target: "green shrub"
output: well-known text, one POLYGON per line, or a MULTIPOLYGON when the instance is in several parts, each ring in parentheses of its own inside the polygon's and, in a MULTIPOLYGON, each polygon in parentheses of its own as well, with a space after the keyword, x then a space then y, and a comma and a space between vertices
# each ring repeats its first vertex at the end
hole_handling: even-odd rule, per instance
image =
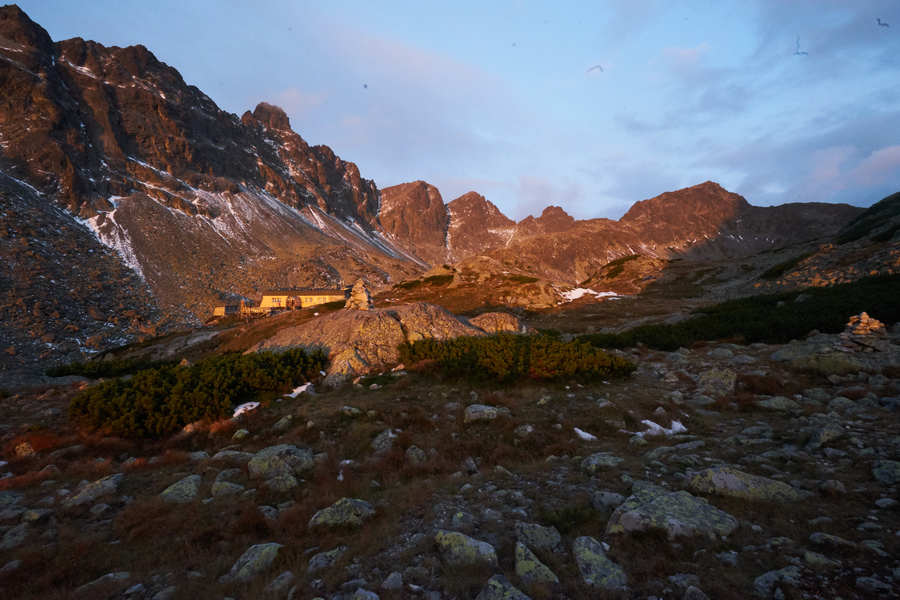
POLYGON ((445 374, 479 380, 485 379, 506 382, 524 378, 539 379, 553 379, 565 377, 602 378, 628 374, 634 369, 634 365, 622 358, 608 354, 583 342, 565 342, 546 335, 520 335, 503 333, 485 337, 463 337, 447 340, 426 339, 400 345, 400 360, 408 365, 423 361, 434 361, 445 374))
POLYGON ((730 301, 701 309, 697 316, 674 324, 645 325, 617 334, 591 334, 579 336, 578 340, 603 348, 616 348, 631 347, 639 343, 661 350, 673 350, 703 340, 734 338, 750 343, 757 342, 782 343, 803 337, 814 329, 834 333, 842 331, 850 315, 866 311, 872 316, 889 324, 900 321, 900 275, 864 278, 851 283, 779 294, 754 296, 730 301))
POLYGON ((191 366, 168 365, 139 371, 131 378, 106 381, 80 392, 72 401, 69 408, 70 418, 81 425, 127 437, 157 437, 175 432, 187 424, 204 419, 215 420, 230 416, 233 405, 252 400, 266 392, 284 392, 315 377, 327 364, 327 355, 321 350, 307 351, 295 349, 279 354, 268 352, 245 355, 233 353, 211 357, 191 366))
POLYGON ((795 266, 813 254, 813 252, 808 252, 799 255, 775 265, 764 272, 760 276, 761 279, 772 280, 776 279, 795 266))
POLYGON ((95 379, 103 377, 117 377, 147 369, 159 368, 174 365, 175 361, 151 361, 144 359, 116 359, 112 360, 97 360, 72 363, 51 368, 46 371, 47 376, 60 377, 70 375, 77 375, 95 379))

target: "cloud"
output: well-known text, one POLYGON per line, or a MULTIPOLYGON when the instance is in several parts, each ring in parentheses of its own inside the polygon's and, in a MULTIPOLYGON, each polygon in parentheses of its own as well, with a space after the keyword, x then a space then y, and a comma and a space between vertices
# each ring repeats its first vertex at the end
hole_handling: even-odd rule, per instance
POLYGON ((854 168, 851 175, 855 182, 864 185, 876 185, 893 180, 896 185, 900 176, 900 145, 894 145, 874 151, 854 168))
POLYGON ((296 87, 290 87, 278 93, 269 101, 279 106, 292 115, 299 116, 305 115, 325 103, 328 97, 326 93, 321 91, 317 92, 311 92, 302 90, 296 87))
POLYGON ((550 178, 545 176, 523 175, 518 178, 516 186, 516 205, 513 215, 507 215, 518 221, 529 215, 540 216, 544 208, 551 205, 560 206, 569 213, 573 212, 577 214, 582 212, 582 203, 584 199, 584 192, 580 184, 565 178, 561 180, 557 177, 550 178))

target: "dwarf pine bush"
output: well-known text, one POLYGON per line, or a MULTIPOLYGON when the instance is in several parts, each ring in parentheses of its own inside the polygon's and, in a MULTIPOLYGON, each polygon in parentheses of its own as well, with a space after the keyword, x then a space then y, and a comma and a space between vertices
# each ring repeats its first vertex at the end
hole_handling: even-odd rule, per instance
POLYGON ((449 375, 478 380, 492 380, 508 382, 525 378, 534 379, 555 379, 568 377, 585 378, 603 378, 628 375, 635 368, 633 364, 622 358, 607 353, 584 342, 567 342, 545 335, 521 335, 503 333, 484 337, 463 337, 446 340, 427 339, 400 345, 400 360, 408 365, 424 361, 434 361, 440 370, 449 375))
POLYGON ((315 377, 327 364, 327 356, 323 350, 306 351, 301 349, 293 349, 283 353, 227 354, 211 357, 191 366, 164 365, 160 367, 140 370, 129 379, 108 380, 86 389, 73 398, 69 408, 69 417, 80 425, 126 437, 157 437, 173 433, 189 423, 204 419, 215 420, 230 416, 233 406, 253 399, 265 392, 284 392, 315 377))

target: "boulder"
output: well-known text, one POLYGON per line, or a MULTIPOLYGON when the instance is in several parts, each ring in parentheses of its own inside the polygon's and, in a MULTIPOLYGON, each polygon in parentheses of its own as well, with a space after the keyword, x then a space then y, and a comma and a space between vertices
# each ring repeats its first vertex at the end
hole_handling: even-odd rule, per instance
POLYGON ((497 568, 498 563, 496 551, 491 544, 475 539, 458 532, 438 530, 435 536, 435 541, 439 549, 442 558, 446 565, 452 568, 485 566, 497 568))
POLYGON ((254 544, 239 557, 228 573, 219 578, 219 583, 243 583, 251 581, 269 569, 277 557, 283 545, 275 543, 254 544))
POLYGON ((560 533, 555 527, 517 521, 515 524, 515 529, 516 539, 531 548, 541 551, 557 551, 561 546, 562 539, 560 533))
POLYGON ((532 600, 528 596, 515 587, 502 575, 494 575, 488 581, 476 597, 476 600, 532 600))
POLYGON ((502 415, 509 415, 510 411, 504 407, 497 407, 479 404, 473 404, 466 407, 464 414, 464 423, 468 423, 476 421, 488 421, 493 420, 502 415))
POLYGON ((309 528, 324 527, 329 528, 360 527, 367 520, 375 516, 375 509, 367 502, 363 500, 344 497, 330 506, 317 511, 309 521, 309 528))
POLYGON ((714 467, 696 472, 689 478, 688 485, 691 490, 698 493, 713 494, 751 500, 775 502, 793 502, 805 499, 809 495, 783 482, 742 472, 732 467, 714 467))
POLYGON ((558 583, 559 580, 552 570, 542 563, 528 547, 520 542, 516 542, 515 549, 515 566, 516 574, 525 585, 529 585, 543 583, 558 583))
POLYGON ((633 484, 632 495, 616 508, 607 524, 606 532, 609 534, 656 530, 664 531, 670 540, 680 536, 704 536, 713 539, 731 534, 739 525, 738 520, 729 514, 709 504, 706 500, 696 497, 685 491, 674 492, 647 482, 637 481, 633 484))
POLYGON ((622 567, 608 558, 600 542, 590 536, 582 536, 573 541, 572 552, 584 582, 589 586, 607 591, 623 590, 627 588, 627 577, 622 567))
POLYGON ((267 480, 282 481, 289 484, 292 480, 294 488, 297 484, 296 477, 301 475, 313 469, 314 465, 313 453, 310 449, 297 447, 289 444, 281 444, 262 449, 254 455, 247 463, 248 471, 251 477, 267 480))
POLYGON ((115 493, 124 477, 122 473, 117 473, 102 478, 90 483, 74 494, 66 499, 63 504, 66 507, 74 507, 89 503, 103 496, 115 493))
POLYGON ((346 546, 339 546, 331 550, 315 554, 309 559, 307 570, 307 575, 312 575, 325 569, 332 566, 349 548, 346 546))
POLYGON ((755 402, 756 406, 770 410, 786 412, 799 409, 800 405, 795 401, 784 396, 776 396, 764 399, 755 402))
POLYGON ((779 584, 786 584, 795 586, 800 583, 801 572, 799 568, 795 566, 790 566, 782 569, 770 571, 759 576, 754 580, 753 589, 756 596, 767 599, 772 597, 776 589, 779 584))
POLYGON ((197 496, 202 478, 200 475, 194 474, 183 478, 169 486, 160 493, 160 498, 166 502, 177 503, 187 503, 193 501, 197 496))
POLYGON ((427 338, 446 339, 462 336, 484 336, 484 331, 465 322, 438 306, 425 303, 413 303, 389 308, 378 308, 367 310, 336 311, 299 325, 279 330, 271 337, 253 346, 249 351, 276 351, 296 347, 322 346, 329 349, 328 375, 359 375, 392 367, 399 362, 398 345, 427 338))
POLYGON ((732 369, 721 369, 715 368, 702 372, 697 383, 698 391, 702 394, 715 398, 729 395, 734 392, 737 375, 732 369))

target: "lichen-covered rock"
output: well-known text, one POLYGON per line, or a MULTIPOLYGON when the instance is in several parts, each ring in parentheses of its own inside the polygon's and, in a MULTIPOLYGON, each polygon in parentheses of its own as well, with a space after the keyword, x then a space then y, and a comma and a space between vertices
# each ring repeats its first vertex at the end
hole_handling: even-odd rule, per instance
POLYGON ((738 520, 729 514, 709 504, 706 500, 696 497, 685 491, 674 492, 650 483, 639 481, 634 483, 631 496, 614 511, 607 524, 606 532, 609 534, 656 530, 664 531, 670 540, 680 536, 702 535, 713 539, 719 536, 727 536, 739 526, 738 520))
POLYGON ((438 530, 434 537, 443 560, 449 567, 463 567, 484 566, 497 567, 497 553, 491 544, 470 537, 458 532, 438 530))
POLYGON ((715 467, 696 472, 690 477, 688 485, 691 490, 698 493, 713 494, 745 499, 774 502, 791 502, 805 499, 809 495, 783 482, 742 472, 732 467, 715 467))
POLYGON ((166 502, 177 503, 187 503, 192 501, 197 497, 202 476, 194 474, 186 477, 172 484, 160 493, 160 498, 166 502))
POLYGON ((807 444, 810 449, 815 449, 841 438, 845 436, 846 433, 843 427, 837 422, 828 422, 814 430, 807 444))
POLYGON ((105 495, 116 493, 124 475, 120 473, 116 473, 102 478, 87 485, 79 491, 66 499, 63 503, 65 507, 74 507, 89 503, 105 495))
POLYGON ((542 526, 538 524, 516 521, 515 528, 516 539, 530 548, 533 548, 539 551, 555 551, 561 548, 561 536, 558 530, 552 526, 542 526))
POLYGON ((876 480, 886 485, 894 485, 900 482, 900 462, 892 460, 878 460, 873 466, 872 473, 876 480))
POLYGON ((581 469, 588 474, 593 475, 600 471, 614 468, 625 460, 607 452, 599 452, 586 457, 581 462, 581 469))
POLYGON ((330 506, 317 511, 309 521, 309 528, 322 527, 334 528, 351 527, 360 527, 367 520, 375 515, 375 510, 370 503, 363 500, 344 497, 330 506))
POLYGON ((230 570, 228 574, 224 575, 219 579, 220 583, 242 583, 251 581, 263 573, 270 567, 277 557, 280 549, 283 545, 276 543, 263 543, 252 546, 239 557, 230 570))
POLYGON ((520 542, 516 542, 515 551, 515 566, 516 574, 525 585, 531 585, 537 583, 559 583, 558 577, 554 574, 552 570, 539 560, 535 554, 526 546, 520 542))
POLYGON ((469 423, 475 421, 486 421, 493 420, 502 415, 509 415, 510 412, 508 408, 477 404, 473 404, 466 407, 464 414, 464 423, 469 423))
POLYGON ((721 369, 715 368, 702 372, 697 383, 698 391, 702 394, 714 397, 721 397, 733 393, 735 386, 737 375, 732 369, 721 369))
POLYGON ((314 465, 313 453, 310 449, 297 447, 289 444, 274 445, 258 451, 247 463, 248 471, 251 477, 269 480, 277 478, 293 479, 296 486, 296 477, 301 475, 313 469, 314 465))
POLYGON ((502 575, 494 575, 488 581, 476 597, 476 600, 531 600, 531 598, 516 588, 502 575))
POLYGON ((589 586, 609 591, 616 590, 624 590, 627 586, 627 577, 622 567, 608 558, 600 542, 590 536, 582 536, 573 541, 572 552, 584 582, 589 586))
POLYGON ((218 497, 234 495, 244 491, 245 486, 224 480, 216 480, 213 484, 211 490, 211 495, 214 497, 218 497))
POLYGON ((380 456, 388 453, 392 449, 394 440, 398 435, 390 428, 383 431, 374 438, 370 445, 376 455, 380 456))
POLYGON ((504 332, 519 333, 524 329, 518 318, 511 314, 498 312, 488 312, 469 319, 469 323, 490 334, 504 332))

